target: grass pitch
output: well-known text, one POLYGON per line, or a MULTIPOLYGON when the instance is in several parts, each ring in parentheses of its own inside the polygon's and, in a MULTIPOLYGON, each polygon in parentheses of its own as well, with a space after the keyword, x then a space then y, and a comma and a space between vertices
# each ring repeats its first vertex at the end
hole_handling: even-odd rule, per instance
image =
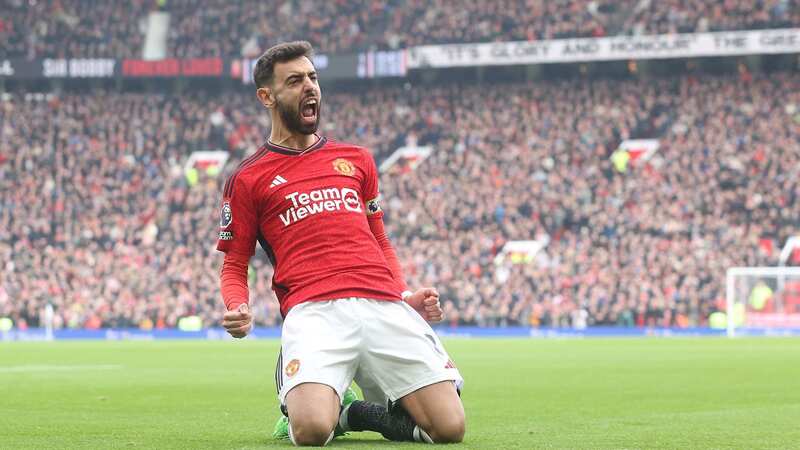
MULTIPOLYGON (((468 421, 465 443, 447 448, 742 448, 800 448, 800 339, 675 339, 501 340, 450 340, 445 343, 466 379, 464 398, 468 421)), ((289 443, 272 441, 269 436, 278 413, 273 377, 278 341, 163 342, 96 342, 0 343, 0 448, 291 448, 289 443)), ((393 444, 372 433, 355 433, 333 441, 331 448, 408 448, 417 444, 393 444)))

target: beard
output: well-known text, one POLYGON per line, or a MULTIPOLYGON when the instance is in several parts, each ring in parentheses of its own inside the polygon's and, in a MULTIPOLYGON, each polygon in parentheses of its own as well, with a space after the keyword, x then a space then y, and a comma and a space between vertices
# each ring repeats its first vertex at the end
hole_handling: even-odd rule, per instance
POLYGON ((303 123, 300 111, 298 105, 290 105, 277 100, 276 105, 278 112, 285 127, 291 132, 306 135, 308 135, 316 133, 319 124, 321 107, 321 100, 318 100, 318 104, 316 110, 316 116, 313 123, 303 123))

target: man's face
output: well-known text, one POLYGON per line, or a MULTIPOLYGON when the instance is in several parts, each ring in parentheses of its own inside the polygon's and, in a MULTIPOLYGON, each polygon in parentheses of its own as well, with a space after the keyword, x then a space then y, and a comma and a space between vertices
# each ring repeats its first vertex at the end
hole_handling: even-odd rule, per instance
POLYGON ((321 104, 321 91, 318 83, 317 76, 314 66, 308 58, 302 57, 291 61, 275 64, 274 69, 274 77, 272 91, 275 102, 273 106, 278 112, 286 128, 293 132, 307 135, 316 133, 319 123, 321 104))

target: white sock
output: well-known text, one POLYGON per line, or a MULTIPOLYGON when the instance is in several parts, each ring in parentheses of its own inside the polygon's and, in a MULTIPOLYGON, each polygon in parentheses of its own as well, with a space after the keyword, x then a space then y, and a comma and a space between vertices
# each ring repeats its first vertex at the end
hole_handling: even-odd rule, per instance
POLYGON ((335 432, 333 431, 332 431, 328 438, 323 445, 324 446, 331 442, 334 437, 335 432))
POLYGON ((413 432, 413 437, 416 442, 421 442, 426 443, 433 444, 434 442, 430 436, 422 429, 418 426, 415 426, 413 432))
POLYGON ((351 403, 345 406, 340 414, 339 421, 339 426, 343 431, 348 432, 346 431, 351 431, 349 427, 348 420, 348 413, 351 403))

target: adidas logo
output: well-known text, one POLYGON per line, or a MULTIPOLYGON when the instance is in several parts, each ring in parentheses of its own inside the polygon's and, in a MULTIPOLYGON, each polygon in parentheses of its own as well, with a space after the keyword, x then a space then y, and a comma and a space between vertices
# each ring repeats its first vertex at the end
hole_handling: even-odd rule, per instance
POLYGON ((273 180, 270 186, 271 187, 275 187, 281 184, 283 184, 287 182, 284 178, 279 175, 273 179, 273 180))

